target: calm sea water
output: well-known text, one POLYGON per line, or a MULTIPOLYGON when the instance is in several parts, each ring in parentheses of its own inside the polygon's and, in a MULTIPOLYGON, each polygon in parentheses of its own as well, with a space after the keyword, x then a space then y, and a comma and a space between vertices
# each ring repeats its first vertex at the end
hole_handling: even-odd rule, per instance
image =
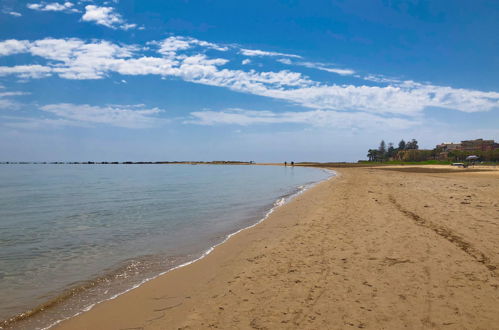
POLYGON ((331 175, 323 170, 297 167, 253 166, 134 165, 0 165, 0 321, 22 313, 24 321, 12 324, 26 328, 40 328, 85 309, 98 301, 112 297, 171 268, 200 257, 212 246, 221 242, 231 233, 257 222, 271 209, 277 200, 295 193, 306 185, 323 180, 331 175))

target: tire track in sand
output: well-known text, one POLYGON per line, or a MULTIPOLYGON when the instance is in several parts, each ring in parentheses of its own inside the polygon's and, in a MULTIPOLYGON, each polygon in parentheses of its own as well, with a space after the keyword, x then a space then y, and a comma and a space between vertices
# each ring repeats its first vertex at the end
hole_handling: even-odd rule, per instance
POLYGON ((448 228, 434 223, 421 217, 415 213, 403 208, 392 195, 389 195, 390 202, 402 213, 413 220, 416 224, 434 231, 436 234, 452 243, 467 254, 483 265, 496 276, 496 272, 497 266, 492 263, 489 257, 475 247, 460 236, 448 228))

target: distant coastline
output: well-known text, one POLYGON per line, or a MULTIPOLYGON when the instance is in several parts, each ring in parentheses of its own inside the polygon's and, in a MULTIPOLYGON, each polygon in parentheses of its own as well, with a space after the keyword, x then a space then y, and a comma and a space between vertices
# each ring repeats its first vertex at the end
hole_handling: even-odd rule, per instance
POLYGON ((200 164, 215 165, 252 165, 256 163, 253 161, 120 161, 96 161, 74 162, 67 162, 53 161, 49 162, 27 161, 4 161, 0 163, 1 164, 27 164, 44 165, 48 164, 57 165, 69 165, 73 164, 78 165, 132 165, 137 164, 142 165, 153 164, 185 164, 196 165, 200 164))
MULTIPOLYGON (((434 161, 395 161, 375 162, 363 161, 361 160, 357 162, 295 162, 292 164, 284 162, 263 162, 263 163, 252 161, 86 161, 82 162, 76 161, 43 161, 0 161, 0 165, 253 165, 292 166, 327 168, 386 168, 400 166, 416 166, 429 169, 431 171, 440 171, 447 166, 452 165, 452 162, 434 161)), ((463 169, 468 171, 485 170, 497 167, 498 163, 494 162, 484 162, 473 166, 473 168, 463 169)), ((460 169, 452 167, 452 171, 460 169)))

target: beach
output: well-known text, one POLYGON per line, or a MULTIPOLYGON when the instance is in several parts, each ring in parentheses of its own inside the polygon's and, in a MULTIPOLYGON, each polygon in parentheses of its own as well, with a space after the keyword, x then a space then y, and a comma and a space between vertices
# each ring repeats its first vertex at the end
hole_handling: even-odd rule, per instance
POLYGON ((499 171, 476 172, 472 169, 450 170, 446 167, 395 166, 378 168, 338 168, 336 177, 315 186, 274 211, 265 221, 233 236, 206 257, 187 266, 176 269, 114 299, 99 304, 90 310, 56 325, 55 329, 200 329, 209 328, 232 329, 345 329, 358 328, 381 329, 419 329, 423 328, 466 329, 499 329, 499 240, 499 171))

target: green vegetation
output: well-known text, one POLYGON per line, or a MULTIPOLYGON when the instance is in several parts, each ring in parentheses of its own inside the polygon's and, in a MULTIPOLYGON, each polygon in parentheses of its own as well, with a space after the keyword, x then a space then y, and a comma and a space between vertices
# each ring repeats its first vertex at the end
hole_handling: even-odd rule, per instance
MULTIPOLYGON (((453 163, 450 161, 431 160, 421 161, 410 161, 392 160, 388 160, 383 162, 384 165, 449 165, 453 163)), ((359 161, 359 163, 365 164, 369 164, 372 162, 366 161, 359 161)))
POLYGON ((403 140, 399 141, 398 148, 395 148, 392 142, 388 143, 388 148, 386 148, 385 140, 382 140, 378 148, 379 149, 369 149, 367 156, 370 162, 384 162, 390 160, 414 161, 427 160, 427 155, 424 155, 419 152, 419 148, 417 140, 413 139, 407 143, 403 140))

